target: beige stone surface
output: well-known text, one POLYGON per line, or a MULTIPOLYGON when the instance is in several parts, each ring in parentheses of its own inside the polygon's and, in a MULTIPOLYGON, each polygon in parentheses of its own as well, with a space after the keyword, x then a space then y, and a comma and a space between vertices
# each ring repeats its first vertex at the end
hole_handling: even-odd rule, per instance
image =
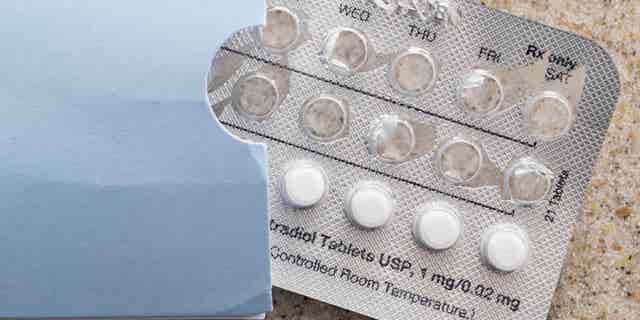
MULTIPOLYGON (((484 0, 486 5, 537 21, 593 39, 608 49, 618 65, 623 86, 622 95, 605 143, 584 207, 584 215, 577 225, 566 264, 549 318, 554 319, 599 320, 640 320, 640 0, 484 0)), ((269 319, 302 319, 307 320, 364 319, 368 318, 275 288, 274 293, 275 310, 269 319)))

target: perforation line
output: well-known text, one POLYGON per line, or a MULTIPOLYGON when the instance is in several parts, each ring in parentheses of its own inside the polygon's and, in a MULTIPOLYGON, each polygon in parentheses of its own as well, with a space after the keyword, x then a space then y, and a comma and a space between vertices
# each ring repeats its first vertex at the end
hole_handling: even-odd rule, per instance
POLYGON ((417 107, 394 99, 353 87, 347 85, 333 80, 328 79, 285 65, 247 53, 238 50, 223 46, 221 49, 262 63, 267 64, 292 72, 329 84, 376 99, 425 114, 430 116, 475 130, 531 148, 537 148, 537 142, 532 143, 515 138, 483 128, 430 111, 425 110, 417 107))
POLYGON ((343 159, 327 154, 290 142, 252 130, 224 121, 219 121, 225 126, 269 140, 277 143, 286 145, 306 152, 315 154, 350 166, 376 174, 416 187, 435 193, 436 193, 486 209, 500 213, 504 215, 511 216, 515 216, 515 210, 509 211, 492 206, 473 200, 437 189, 433 187, 380 171, 343 159))

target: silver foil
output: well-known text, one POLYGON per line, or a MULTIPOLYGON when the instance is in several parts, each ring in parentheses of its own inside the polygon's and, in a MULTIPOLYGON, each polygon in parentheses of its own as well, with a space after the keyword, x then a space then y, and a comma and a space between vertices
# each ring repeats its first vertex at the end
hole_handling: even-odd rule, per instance
MULTIPOLYGON (((590 40, 470 2, 453 2, 459 17, 455 25, 426 21, 418 13, 383 9, 368 1, 319 0, 315 1, 273 0, 272 5, 283 6, 305 14, 308 39, 289 52, 276 54, 261 48, 258 26, 234 34, 215 56, 208 94, 221 122, 238 137, 268 144, 270 157, 272 234, 273 281, 276 286, 379 319, 431 319, 542 320, 546 318, 562 267, 574 223, 581 213, 583 198, 619 95, 618 75, 613 62, 605 50, 590 40), (435 128, 437 146, 453 136, 470 137, 482 144, 489 161, 503 172, 514 159, 529 157, 540 160, 554 173, 553 185, 544 202, 522 207, 504 197, 501 185, 474 187, 449 183, 437 172, 434 151, 403 163, 385 163, 368 153, 367 144, 370 124, 382 115, 401 115, 435 128), (566 94, 575 105, 575 123, 567 133, 558 139, 544 141, 529 135, 524 119, 527 97, 521 97, 497 114, 482 118, 465 112, 458 95, 463 76, 479 66, 507 70, 544 62, 547 73, 572 72, 582 66, 586 72, 584 87, 566 94), (362 31, 379 54, 392 56, 410 47, 426 48, 437 61, 439 72, 433 90, 418 96, 403 95, 390 86, 385 66, 346 76, 332 72, 323 62, 320 56, 327 33, 338 27, 351 27, 362 31), (229 102, 235 82, 246 74, 266 68, 276 68, 288 74, 290 87, 280 106, 264 121, 247 120, 223 105, 229 102), (395 217, 381 230, 365 230, 354 227, 344 213, 344 195, 361 181, 380 181, 391 188, 396 205, 395 217), (458 208, 464 226, 462 236, 453 248, 445 251, 432 251, 414 241, 412 227, 419 207, 432 201, 445 201, 458 208), (278 183, 287 162, 308 159, 323 166, 331 184, 326 199, 316 207, 302 210, 287 206, 279 192, 278 183), (348 136, 331 143, 321 143, 308 138, 299 126, 301 108, 309 98, 322 94, 329 94, 348 101, 350 113, 348 136), (482 234, 499 224, 515 224, 526 232, 531 250, 525 269, 510 273, 498 272, 484 264, 480 252, 482 234), (368 15, 348 15, 340 11, 341 4, 367 11, 368 15), (500 59, 489 61, 480 53, 482 47, 499 53, 500 59)), ((563 92, 570 86, 540 79, 543 89, 563 92)))

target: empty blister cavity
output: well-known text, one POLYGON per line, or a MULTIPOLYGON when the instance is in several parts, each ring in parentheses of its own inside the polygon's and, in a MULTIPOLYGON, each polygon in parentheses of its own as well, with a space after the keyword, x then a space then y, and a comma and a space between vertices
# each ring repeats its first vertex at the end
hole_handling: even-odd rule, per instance
POLYGON ((348 219, 355 225, 364 229, 377 229, 383 227, 390 221, 393 216, 395 208, 395 203, 392 195, 392 191, 384 184, 376 181, 367 181, 358 184, 348 193, 345 199, 345 213, 348 219))
MULTIPOLYGON (((529 134, 545 141, 550 141, 555 140, 569 133, 575 122, 577 117, 577 106, 585 89, 586 73, 585 67, 576 63, 576 64, 563 71, 557 79, 547 81, 537 94, 533 95, 528 101, 525 107, 525 115, 524 124, 527 129, 529 134)), ((558 74, 559 71, 555 65, 548 66, 548 72, 558 74)))
POLYGON ((563 96, 555 92, 550 91, 546 91, 541 94, 531 99, 526 107, 525 119, 529 134, 544 140, 551 140, 559 138, 568 132, 571 128, 575 119, 574 109, 570 102, 563 96))
POLYGON ((308 99, 303 105, 301 113, 300 124, 304 133, 313 140, 320 142, 332 142, 344 137, 348 134, 349 121, 350 117, 348 105, 346 101, 335 96, 327 94, 322 94, 308 99))
POLYGON ((437 158, 440 171, 446 179, 454 183, 462 184, 473 180, 479 173, 482 166, 483 158, 483 152, 480 145, 474 141, 461 138, 455 138, 443 145, 439 150, 437 158))
POLYGON ((504 90, 500 79, 494 74, 486 70, 476 69, 464 77, 460 90, 460 96, 465 110, 471 113, 484 115, 494 113, 500 109, 504 99, 504 90))
MULTIPOLYGON (((274 64, 264 65, 256 71, 240 74, 241 70, 245 70, 252 59, 235 52, 225 51, 213 60, 209 73, 207 83, 207 91, 210 104, 216 116, 220 117, 229 104, 241 116, 246 119, 262 121, 270 117, 274 111, 278 108, 289 93, 289 85, 290 71, 274 64), (228 85, 233 85, 230 97, 227 89, 228 85)), ((247 31, 250 37, 241 50, 247 50, 253 46, 262 46, 258 27, 247 31)), ((279 64, 284 65, 288 64, 287 57, 283 55, 278 58, 279 64)))
POLYGON ((285 51, 294 45, 300 35, 300 22, 298 17, 290 10, 284 7, 273 7, 268 9, 266 17, 266 23, 263 29, 262 36, 263 44, 265 48, 277 51, 285 51))
POLYGON ((250 119, 258 120, 267 118, 275 109, 280 98, 280 94, 277 86, 274 80, 265 74, 258 73, 254 73, 245 76, 237 82, 234 88, 232 104, 235 110, 241 115, 250 119))
POLYGON ((447 202, 439 201, 433 201, 425 204, 418 208, 415 220, 413 226, 413 235, 418 243, 427 248, 434 250, 445 250, 454 246, 461 236, 462 232, 462 223, 456 208, 447 202))
POLYGON ((461 185, 469 187, 478 187, 492 185, 497 185, 498 180, 501 175, 496 165, 489 158, 484 148, 478 141, 471 137, 461 136, 455 136, 444 141, 439 147, 436 153, 435 163, 440 174, 449 182, 457 185, 461 185))
POLYGON ((367 146, 370 153, 382 161, 389 163, 399 163, 406 162, 431 152, 434 146, 436 133, 434 128, 430 125, 410 120, 406 117, 395 115, 383 115, 375 120, 371 125, 367 142, 367 146))
POLYGON ((294 49, 308 37, 306 24, 302 18, 304 15, 288 8, 279 6, 268 7, 265 26, 262 29, 261 37, 264 48, 275 53, 282 53, 290 51, 294 49))
POLYGON ((526 157, 512 161, 505 171, 503 189, 507 199, 519 205, 532 205, 543 201, 552 188, 554 176, 552 171, 535 158, 526 157))
POLYGON ((289 75, 288 71, 274 67, 265 67, 262 70, 244 75, 235 83, 232 92, 231 104, 235 111, 241 116, 247 119, 261 121, 269 118, 280 105, 288 93, 288 87, 289 75))
POLYGON ((416 96, 426 92, 433 87, 437 76, 437 67, 435 61, 429 52, 420 48, 411 48, 400 54, 392 61, 389 72, 389 80, 393 88, 404 94, 416 96))
POLYGON ((326 64, 328 68, 337 74, 347 76, 355 73, 369 71, 379 67, 387 63, 388 59, 387 55, 378 55, 375 51, 366 35, 362 32, 354 28, 346 27, 339 27, 329 31, 325 39, 323 47, 320 54, 322 62, 326 64))
POLYGON ((410 157, 416 145, 416 136, 413 127, 409 121, 393 115, 384 116, 378 121, 373 124, 369 138, 368 144, 370 153, 378 157, 385 162, 396 163, 407 161, 410 157))
POLYGON ((527 98, 538 92, 543 85, 545 66, 541 61, 537 63, 504 69, 492 67, 476 67, 462 77, 460 83, 458 96, 461 104, 464 111, 476 117, 484 117, 507 111, 525 102, 527 98))
POLYGON ((523 269, 529 259, 530 253, 530 248, 528 236, 524 230, 515 224, 499 224, 490 228, 483 234, 481 244, 481 256, 485 264, 498 271, 505 272, 514 272, 523 269))
POLYGON ((284 173, 280 179, 280 190, 282 197, 287 204, 295 208, 308 208, 316 205, 324 199, 328 191, 328 180, 325 172, 322 167, 314 162, 306 160, 299 160, 288 164, 285 168, 284 173))
POLYGON ((364 70, 368 62, 369 56, 369 45, 368 38, 361 32, 352 28, 340 28, 330 31, 328 36, 322 54, 323 59, 332 70, 342 74, 350 74, 364 70))

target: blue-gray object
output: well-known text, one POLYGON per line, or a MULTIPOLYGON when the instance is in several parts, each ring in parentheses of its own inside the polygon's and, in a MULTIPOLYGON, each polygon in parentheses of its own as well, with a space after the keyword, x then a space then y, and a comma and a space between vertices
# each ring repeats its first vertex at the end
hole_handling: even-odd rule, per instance
POLYGON ((262 22, 264 15, 264 1, 158 0, 64 1, 0 0, 0 317, 240 316, 263 313, 271 308, 271 287, 268 254, 266 149, 261 145, 248 145, 228 136, 212 118, 206 100, 206 78, 210 62, 220 43, 237 29, 262 22))

